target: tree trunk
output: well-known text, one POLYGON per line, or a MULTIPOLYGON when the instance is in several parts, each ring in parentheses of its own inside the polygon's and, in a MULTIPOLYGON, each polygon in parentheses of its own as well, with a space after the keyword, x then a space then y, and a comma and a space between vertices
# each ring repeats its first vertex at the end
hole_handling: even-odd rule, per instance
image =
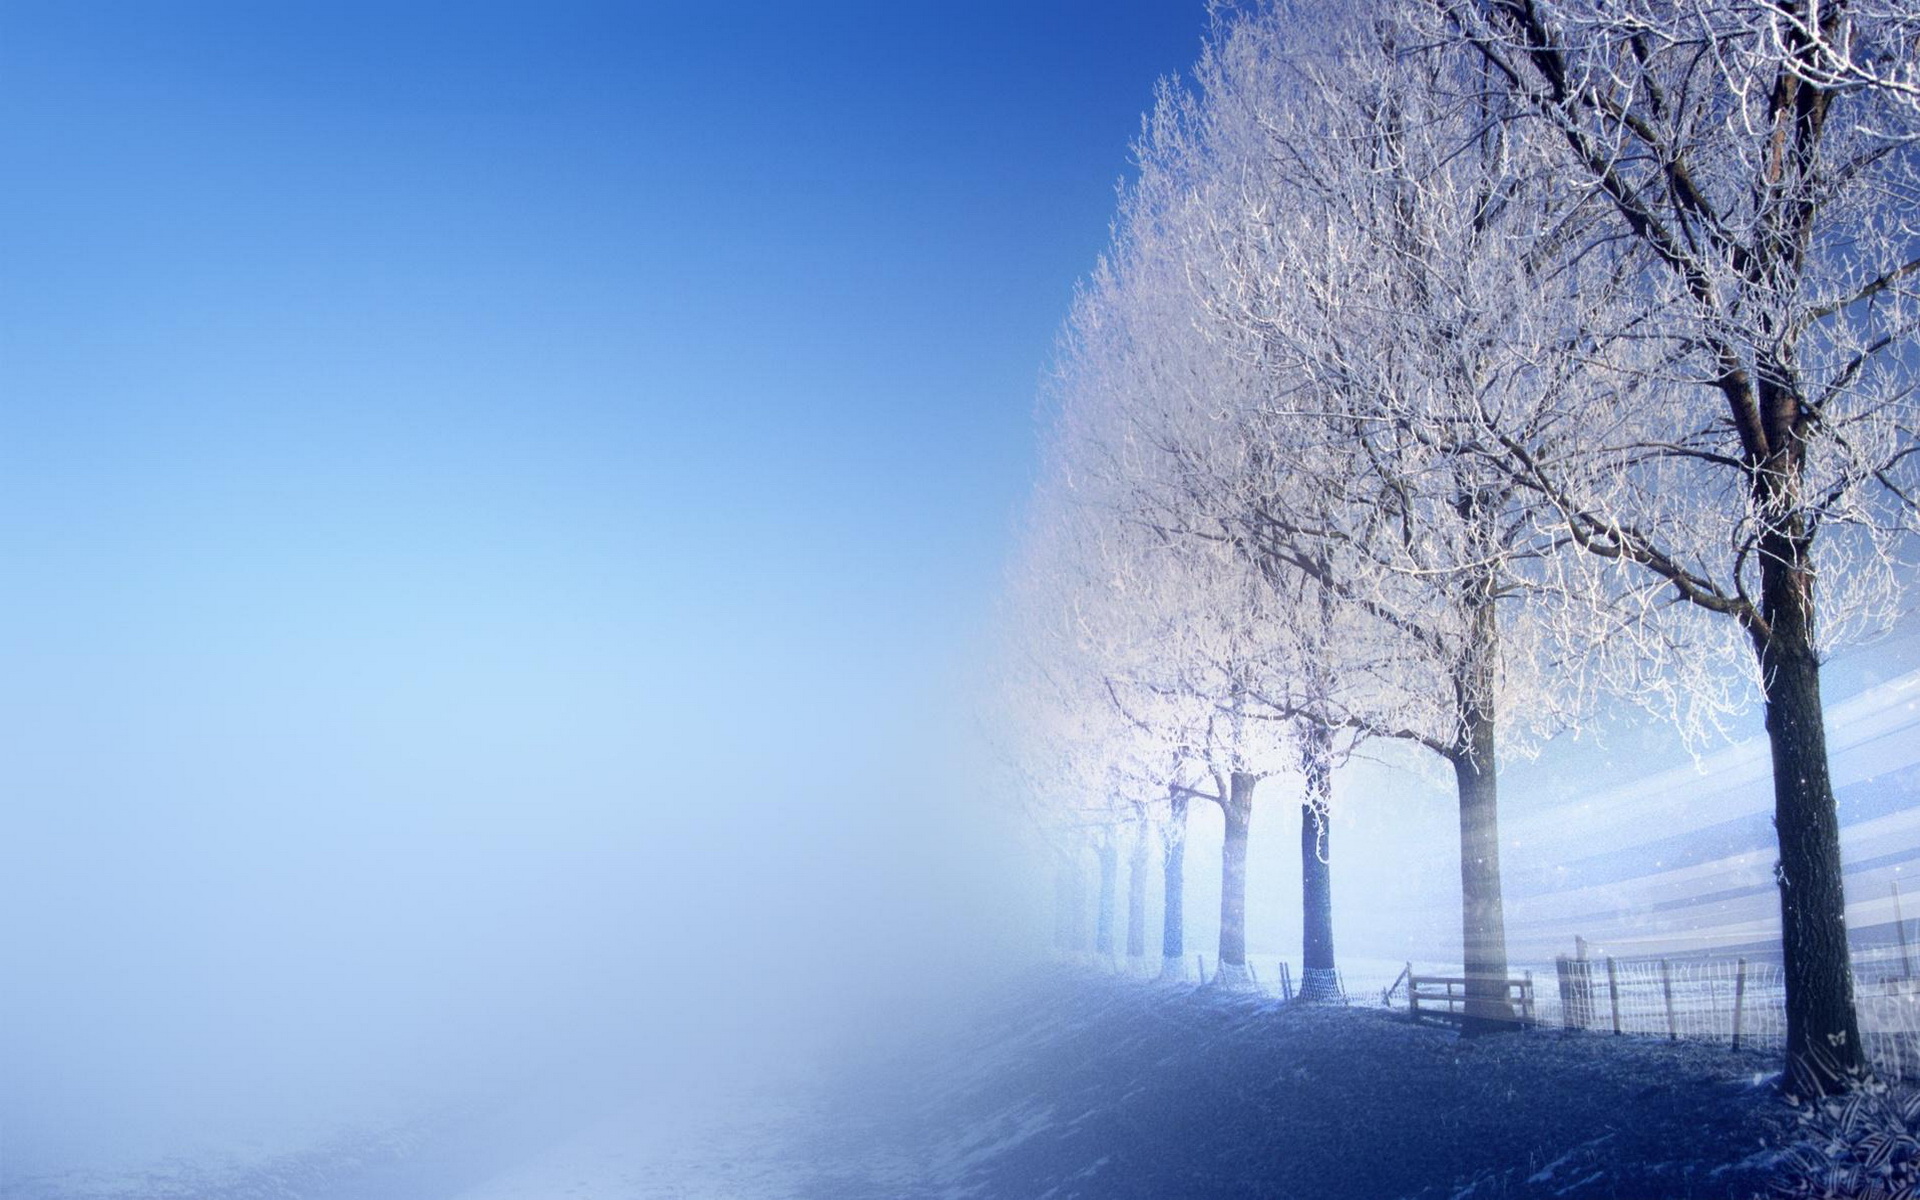
POLYGON ((1084 852, 1077 852, 1069 862, 1069 949, 1076 954, 1084 953, 1089 947, 1086 913, 1087 903, 1084 852))
POLYGON ((1514 1016, 1507 989, 1508 975, 1499 861, 1497 814, 1497 779, 1491 764, 1472 752, 1453 758, 1459 801, 1463 919, 1463 954, 1467 992, 1465 1029, 1477 1033, 1512 1027, 1514 1016))
POLYGON ((1111 959, 1114 951, 1114 933, 1116 898, 1117 853, 1110 841, 1105 841, 1097 848, 1100 873, 1099 898, 1095 944, 1096 954, 1104 959, 1111 959))
POLYGON ((1245 974, 1245 894, 1247 845, 1256 775, 1234 771, 1230 777, 1229 795, 1225 807, 1225 837, 1223 846, 1219 960, 1221 970, 1245 974))
POLYGON ((1457 710, 1462 724, 1455 752, 1450 757, 1456 776, 1459 809, 1462 892, 1463 961, 1467 983, 1463 1031, 1477 1033, 1518 1028, 1510 1001, 1499 851, 1497 773, 1495 738, 1494 679, 1498 645, 1497 614, 1489 580, 1475 580, 1468 597, 1469 637, 1466 655, 1455 681, 1457 710))
POLYGON ((1308 722, 1300 729, 1304 740, 1303 764, 1307 786, 1302 806, 1301 843, 1303 932, 1302 975, 1298 999, 1304 1003, 1323 1003, 1340 999, 1340 990, 1334 955, 1330 857, 1331 733, 1323 725, 1308 722))
POLYGON ((1137 969, 1144 964, 1146 940, 1147 873, 1149 868, 1148 837, 1151 832, 1143 822, 1136 830, 1136 835, 1129 862, 1129 877, 1127 955, 1130 969, 1137 969))
POLYGON ((1171 825, 1164 849, 1163 867, 1164 887, 1163 928, 1163 958, 1167 964, 1179 964, 1179 973, 1184 976, 1185 961, 1184 940, 1184 868, 1188 798, 1182 793, 1171 799, 1171 825))
POLYGON ((1834 1094, 1862 1080, 1869 1069, 1858 1027, 1848 946, 1838 815, 1829 775, 1817 653, 1813 644, 1813 579, 1804 538, 1782 534, 1765 537, 1762 546, 1762 605, 1767 631, 1755 636, 1766 700, 1766 728, 1770 744, 1779 860, 1776 871, 1781 903, 1783 964, 1787 1015, 1787 1081, 1801 1095, 1834 1094))
POLYGON ((1056 864, 1054 884, 1054 911, 1053 946, 1056 952, 1064 953, 1073 949, 1073 887, 1069 864, 1064 860, 1056 864))

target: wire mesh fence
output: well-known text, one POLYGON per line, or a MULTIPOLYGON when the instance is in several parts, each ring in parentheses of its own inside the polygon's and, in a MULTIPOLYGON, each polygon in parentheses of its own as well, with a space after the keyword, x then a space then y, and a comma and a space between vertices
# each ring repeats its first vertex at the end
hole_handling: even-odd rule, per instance
MULTIPOLYGON (((1550 964, 1522 970, 1534 979, 1535 1023, 1546 1028, 1706 1042, 1760 1049, 1784 1049, 1786 1037, 1785 978, 1778 962, 1737 958, 1600 958, 1563 957, 1550 964)), ((1902 956, 1875 949, 1853 955, 1857 1010, 1866 1051, 1883 1078, 1920 1080, 1920 981, 1902 956)), ((1405 1008, 1404 995, 1383 993, 1383 1003, 1405 1008)))
MULTIPOLYGON (((1715 1043, 1764 1050, 1784 1050, 1786 1031, 1784 974, 1776 961, 1721 957, 1563 957, 1549 964, 1514 964, 1512 978, 1531 981, 1534 1024, 1540 1028, 1715 1043)), ((1920 974, 1912 956, 1890 948, 1877 948, 1853 954, 1857 1013, 1869 1056, 1883 1079, 1920 1080, 1920 974)), ((1394 965, 1359 959, 1341 967, 1338 990, 1348 1004, 1408 1009, 1407 976, 1459 976, 1464 970, 1458 963, 1423 962, 1394 965)), ((1196 955, 1180 982, 1220 985, 1273 1000, 1292 1000, 1298 989, 1297 973, 1286 961, 1260 957, 1223 977, 1210 956, 1196 955)), ((1153 976, 1147 968, 1129 970, 1109 959, 1103 965, 1119 973, 1153 976)))
POLYGON ((1558 959, 1545 976, 1553 985, 1539 990, 1538 1007, 1542 1024, 1565 1029, 1581 1029, 1763 1047, 1785 1045, 1784 981, 1778 965, 1741 959, 1606 959, 1558 959))

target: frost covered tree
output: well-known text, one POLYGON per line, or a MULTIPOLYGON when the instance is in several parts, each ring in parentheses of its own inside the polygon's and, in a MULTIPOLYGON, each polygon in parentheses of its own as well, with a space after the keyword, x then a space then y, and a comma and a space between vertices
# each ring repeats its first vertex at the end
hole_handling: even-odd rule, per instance
POLYGON ((1514 136, 1606 221, 1566 241, 1562 263, 1615 261, 1639 300, 1639 315, 1582 356, 1588 371, 1566 392, 1564 434, 1536 438, 1488 420, 1473 448, 1554 510, 1552 530, 1581 551, 1619 567, 1646 606, 1672 609, 1639 646, 1644 679, 1658 679, 1679 653, 1749 679, 1762 700, 1772 756, 1791 1082, 1802 1091, 1831 1091, 1865 1071, 1848 958, 1838 826, 1821 712, 1820 663, 1826 650, 1890 616, 1916 513, 1915 325, 1920 306, 1920 111, 1913 88, 1920 15, 1905 0, 1721 0, 1440 0, 1403 11, 1437 15, 1430 32, 1468 46, 1480 57, 1489 102, 1515 114, 1514 136))
POLYGON ((1072 954, 1110 955, 1112 949, 1114 872, 1112 827, 1121 815, 1114 789, 1115 736, 1129 732, 1110 723, 1111 711, 1089 676, 1069 618, 1049 589, 1049 564, 1061 529, 1038 507, 1022 557, 1009 572, 986 731, 1007 791, 1017 794, 1055 869, 1056 939, 1072 954), (1085 861, 1090 853, 1098 869, 1089 929, 1085 861))
MULTIPOLYGON (((1246 956, 1247 853, 1257 787, 1282 758, 1281 733, 1249 716, 1248 677, 1253 673, 1263 612, 1245 586, 1245 576, 1206 558, 1170 557, 1171 547, 1134 526, 1125 526, 1107 548, 1115 556, 1117 544, 1159 551, 1144 558, 1114 557, 1109 560, 1121 573, 1116 606, 1108 612, 1126 632, 1107 646, 1129 645, 1132 652, 1112 655, 1105 681, 1113 708, 1146 740, 1172 752, 1170 770, 1158 779, 1180 827, 1169 836, 1169 862, 1176 870, 1184 863, 1171 852, 1184 850, 1185 807, 1195 797, 1219 804, 1223 817, 1220 911, 1215 986, 1236 991, 1254 986, 1246 956), (1229 591, 1236 582, 1243 586, 1239 597, 1229 591)), ((1169 877, 1169 895, 1179 895, 1184 881, 1169 877)))
POLYGON ((1606 599, 1589 590, 1574 596, 1533 534, 1538 498, 1458 444, 1451 432, 1467 413, 1492 409, 1523 430, 1555 421, 1553 351, 1566 330, 1526 301, 1554 284, 1529 269, 1529 257, 1580 217, 1551 207, 1543 179, 1518 176, 1483 107, 1461 97, 1462 58, 1408 60, 1368 22, 1303 25, 1298 14, 1269 4, 1229 16, 1210 39, 1191 89, 1164 88, 1140 148, 1140 182, 1124 196, 1113 258, 1095 278, 1076 365, 1119 412, 1103 440, 1124 463, 1132 518, 1174 544, 1209 546, 1261 585, 1240 610, 1263 617, 1260 658, 1235 693, 1246 715, 1290 722, 1306 750, 1302 843, 1309 946, 1324 905, 1325 802, 1334 734, 1392 737, 1432 750, 1451 766, 1460 802, 1463 946, 1472 1026, 1510 1023, 1497 816, 1497 732, 1505 712, 1512 741, 1527 747, 1578 715, 1585 697, 1582 673, 1568 670, 1548 619, 1606 599))
MULTIPOLYGON (((1209 776, 1207 747, 1231 760, 1233 752, 1214 732, 1212 701, 1188 694, 1168 665, 1179 651, 1166 635, 1179 626, 1141 587, 1142 580, 1160 581, 1138 569, 1138 530, 1115 523, 1092 480, 1058 468, 1059 437, 1054 445, 1056 468, 1045 473, 1032 501, 1026 535, 1007 590, 1003 678, 996 720, 1022 769, 1016 773, 1029 796, 1036 825, 1048 829, 1071 828, 1082 844, 1094 846, 1101 879, 1096 908, 1096 952, 1104 957, 1113 952, 1119 828, 1129 827, 1137 854, 1158 839, 1166 884, 1161 975, 1178 980, 1192 977, 1184 953, 1184 856, 1187 804, 1191 797, 1212 795, 1198 781, 1209 776), (1145 797, 1163 800, 1163 817, 1145 797)), ((1130 862, 1128 958, 1144 957, 1145 871, 1136 856, 1130 862)), ((1222 905, 1236 915, 1245 909, 1235 887, 1244 881, 1244 872, 1231 877, 1222 905)), ((1244 944, 1238 916, 1223 923, 1223 949, 1244 944)), ((1244 821, 1226 853, 1244 862, 1244 821)), ((1223 987, 1246 975, 1242 967, 1225 975, 1223 987)), ((1222 782, 1215 795, 1226 806, 1229 788, 1222 782)))
MULTIPOLYGON (((1322 999, 1338 993, 1333 958, 1329 848, 1331 774, 1338 743, 1355 731, 1299 708, 1276 726, 1270 698, 1293 689, 1290 673, 1321 679, 1327 669, 1325 638, 1305 653, 1297 598, 1271 585, 1242 544, 1218 534, 1223 507, 1241 502, 1246 449, 1216 411, 1243 391, 1241 364, 1226 356, 1187 284, 1194 238, 1212 216, 1203 196, 1157 165, 1152 140, 1143 143, 1141 181, 1125 198, 1114 247, 1084 287, 1067 332, 1054 472, 1071 483, 1091 517, 1134 643, 1153 650, 1110 685, 1123 711, 1148 697, 1160 708, 1151 722, 1135 715, 1137 725, 1180 737, 1214 784, 1210 792, 1176 781, 1170 792, 1177 811, 1195 794, 1220 802, 1224 817, 1221 963, 1225 981, 1243 981, 1245 851, 1255 788, 1277 763, 1296 758, 1308 783, 1302 806, 1304 999, 1322 999), (1244 752, 1257 731, 1267 747, 1257 756, 1244 752)), ((1166 116, 1179 97, 1166 89, 1149 135, 1184 135, 1190 128, 1166 116)), ((1171 905, 1164 949, 1170 963, 1179 952, 1171 905)), ((1168 889, 1177 896, 1178 842, 1170 843, 1168 889)))
MULTIPOLYGON (((1271 600, 1240 560, 1212 545, 1170 538, 1151 516, 1164 481, 1142 470, 1142 446, 1130 438, 1127 388, 1141 381, 1126 369, 1127 347, 1140 332, 1102 303, 1112 273, 1103 267, 1082 294, 1066 342, 1047 474, 1063 500, 1054 518, 1063 549, 1051 562, 1056 591, 1073 614, 1090 673, 1097 676, 1114 713, 1137 733, 1143 752, 1134 757, 1136 777, 1164 791, 1170 804, 1167 868, 1171 919, 1180 916, 1185 808, 1197 796, 1220 804, 1224 821, 1218 987, 1251 988, 1245 942, 1247 851, 1256 787, 1284 761, 1284 731, 1252 716, 1251 688, 1273 660, 1271 600)), ((1162 957, 1178 952, 1170 927, 1162 957)))

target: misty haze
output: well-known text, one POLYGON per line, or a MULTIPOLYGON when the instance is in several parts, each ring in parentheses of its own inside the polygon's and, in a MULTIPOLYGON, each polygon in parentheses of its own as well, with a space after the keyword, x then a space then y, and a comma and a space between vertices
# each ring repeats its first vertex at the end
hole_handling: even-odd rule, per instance
POLYGON ((0 15, 0 548, 0 1200, 536 1200, 1247 1197, 1415 1200, 1920 1196, 1920 491, 1920 16, 1906 0, 1462 0, 740 5, 3 0, 0 15))

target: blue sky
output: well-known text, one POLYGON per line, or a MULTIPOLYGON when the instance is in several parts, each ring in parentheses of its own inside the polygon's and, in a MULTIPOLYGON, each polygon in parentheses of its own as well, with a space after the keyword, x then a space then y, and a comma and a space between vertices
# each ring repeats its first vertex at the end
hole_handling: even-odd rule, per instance
POLYGON ((643 677, 695 704, 795 682, 867 692, 866 668, 936 663, 982 616, 1032 462, 1034 389, 1075 278, 1099 251, 1125 149, 1156 74, 1179 68, 1197 44, 1202 14, 1186 5, 733 6, 724 21, 701 9, 646 5, 6 4, 0 149, 13 167, 1 195, 0 444, 16 700, 52 741, 87 739, 69 717, 114 718, 128 736, 197 719, 204 704, 246 723, 311 703, 322 726, 398 690, 392 722, 425 731, 511 682, 584 696, 643 677))
POLYGON ((7 959, 36 965, 37 986, 9 993, 10 1023, 46 1031, 6 1052, 44 1111, 133 1124, 144 1094, 114 1072, 237 1046, 285 1055, 288 1023, 366 1030, 375 978, 389 998, 488 975, 538 952, 577 965, 553 931, 665 903, 680 922, 709 875, 725 869, 772 881, 731 901, 742 914, 779 895, 802 863, 879 859, 927 830, 894 817, 906 743, 952 716, 938 701, 975 652, 1034 457, 1034 393, 1074 282, 1103 246, 1115 182, 1155 78, 1189 63, 1205 23, 1200 3, 730 4, 7 3, 0 11, 0 449, 0 703, 7 959), (449 967, 399 947, 482 947, 449 967))
MULTIPOLYGON (((119 610, 232 597, 246 610, 195 618, 218 641, 291 606, 327 615, 363 584, 447 578, 435 565, 475 569, 463 607, 502 607, 546 580, 586 598, 630 585, 658 606, 692 598, 697 620, 721 608, 751 625, 775 591, 844 608, 870 598, 936 621, 978 602, 1030 463, 1033 388, 1072 283, 1101 246, 1114 180, 1154 75, 1180 66, 1198 40, 1200 14, 1183 5, 1062 7, 746 6, 727 17, 641 5, 385 6, 13 5, 6 12, 4 148, 15 169, 4 199, 8 483, 29 549, 110 577, 81 593, 119 610), (244 600, 269 575, 299 593, 244 600)), ((372 607, 395 617, 408 598, 390 595, 372 607)))

